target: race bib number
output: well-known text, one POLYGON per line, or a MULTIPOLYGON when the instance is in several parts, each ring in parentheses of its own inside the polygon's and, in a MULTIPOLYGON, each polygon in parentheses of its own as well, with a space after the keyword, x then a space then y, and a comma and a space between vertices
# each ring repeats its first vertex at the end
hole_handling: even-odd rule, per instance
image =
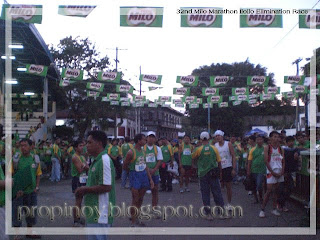
POLYGON ((137 172, 141 172, 141 171, 145 170, 146 166, 146 164, 144 158, 145 157, 140 157, 136 163, 135 168, 135 169, 137 172))
POLYGON ((87 182, 88 176, 84 175, 79 177, 79 182, 82 184, 86 184, 87 182))
POLYGON ((155 162, 155 158, 154 154, 147 154, 146 158, 146 162, 149 163, 154 163, 155 162))
POLYGON ((247 153, 243 153, 243 158, 247 158, 248 154, 247 153))
POLYGON ((189 148, 185 148, 187 149, 184 149, 183 154, 184 155, 191 155, 191 150, 189 148))

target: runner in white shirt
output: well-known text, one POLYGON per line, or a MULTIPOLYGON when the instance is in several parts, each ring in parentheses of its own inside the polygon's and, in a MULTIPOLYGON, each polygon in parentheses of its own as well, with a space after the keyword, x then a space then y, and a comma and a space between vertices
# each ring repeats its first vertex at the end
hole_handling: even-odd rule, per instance
POLYGON ((234 149, 231 142, 225 141, 224 138, 224 132, 220 130, 217 130, 214 135, 216 139, 217 143, 215 143, 215 147, 218 149, 220 157, 221 157, 222 175, 222 189, 226 184, 227 194, 227 198, 228 204, 224 207, 228 210, 231 210, 232 188, 232 182, 233 178, 236 174, 236 159, 234 149))
POLYGON ((272 131, 269 136, 270 138, 270 144, 264 148, 265 162, 267 169, 267 191, 264 198, 259 215, 261 218, 265 217, 265 208, 268 202, 271 193, 273 193, 273 210, 271 213, 277 216, 281 215, 276 208, 277 204, 277 196, 276 194, 279 183, 284 181, 284 175, 285 163, 283 150, 280 146, 280 134, 276 131, 272 131))

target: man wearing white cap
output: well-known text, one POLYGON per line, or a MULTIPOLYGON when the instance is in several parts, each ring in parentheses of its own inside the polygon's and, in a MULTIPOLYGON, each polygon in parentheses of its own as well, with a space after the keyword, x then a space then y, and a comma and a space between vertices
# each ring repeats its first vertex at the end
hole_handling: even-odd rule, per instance
POLYGON ((156 136, 155 132, 151 131, 150 130, 147 134, 147 142, 145 146, 144 144, 144 150, 146 154, 146 159, 147 167, 149 168, 151 177, 152 177, 154 183, 154 187, 151 191, 152 195, 152 207, 156 207, 158 203, 158 195, 159 175, 159 168, 162 163, 163 157, 162 152, 160 148, 154 144, 156 140, 156 136))
POLYGON ((235 170, 236 168, 236 159, 234 149, 231 143, 232 142, 225 141, 224 138, 224 132, 220 130, 217 130, 214 134, 215 137, 217 141, 217 143, 215 143, 215 146, 218 150, 221 158, 222 176, 222 187, 226 184, 227 194, 227 199, 228 203, 225 208, 228 210, 232 209, 231 208, 232 190, 232 182, 233 178, 236 174, 235 170))
POLYGON ((202 141, 202 145, 197 148, 192 154, 192 159, 197 160, 198 171, 198 175, 200 180, 200 186, 204 208, 207 220, 213 220, 212 213, 212 208, 210 212, 210 192, 213 194, 214 200, 217 206, 224 207, 224 202, 221 191, 219 180, 221 169, 221 159, 218 150, 214 146, 209 144, 209 132, 201 132, 200 138, 202 141))

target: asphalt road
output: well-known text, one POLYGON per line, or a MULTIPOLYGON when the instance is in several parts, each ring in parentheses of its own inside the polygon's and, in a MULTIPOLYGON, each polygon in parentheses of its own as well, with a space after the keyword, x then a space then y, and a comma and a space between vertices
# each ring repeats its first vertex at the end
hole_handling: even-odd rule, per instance
MULTIPOLYGON (((301 226, 301 221, 306 215, 305 209, 297 203, 291 202, 288 203, 289 212, 283 213, 278 217, 271 214, 271 200, 266 209, 266 218, 261 219, 258 216, 260 209, 259 204, 253 204, 253 197, 248 195, 241 183, 237 185, 233 185, 233 206, 238 206, 242 208, 242 216, 239 216, 239 212, 236 212, 236 216, 222 220, 217 216, 213 221, 209 221, 201 217, 199 210, 202 206, 201 196, 198 183, 191 183, 190 186, 191 191, 180 194, 178 185, 173 185, 173 192, 163 192, 159 193, 159 205, 163 207, 167 206, 166 211, 167 215, 162 214, 161 219, 157 219, 145 220, 146 227, 177 227, 187 229, 191 227, 206 227, 212 229, 219 227, 225 228, 224 235, 207 236, 202 234, 201 230, 197 230, 193 233, 199 236, 187 235, 167 235, 165 236, 156 234, 144 236, 134 235, 129 236, 117 235, 110 236, 109 239, 119 239, 123 240, 142 239, 150 240, 167 239, 183 240, 194 239, 237 240, 244 239, 248 240, 255 239, 275 239, 279 240, 288 239, 320 239, 319 236, 306 236, 290 235, 285 236, 231 235, 227 232, 229 227, 250 227, 253 233, 262 230, 262 227, 291 227, 296 228, 301 226), (171 216, 171 211, 169 205, 177 209, 180 206, 185 206, 188 211, 186 218, 183 215, 185 210, 181 207, 179 209, 180 216, 171 216), (192 211, 192 217, 189 216, 192 211)), ((46 179, 42 179, 41 184, 41 189, 38 196, 38 206, 70 206, 74 205, 74 196, 71 191, 71 179, 63 180, 58 183, 52 183, 46 179)), ((60 227, 58 228, 72 227, 74 220, 70 217, 55 217, 54 221, 51 221, 48 216, 38 218, 37 227, 60 227)), ((131 202, 131 192, 127 189, 121 189, 119 180, 116 184, 116 204, 121 207, 123 203, 128 207, 131 202)), ((87 238, 84 236, 53 236, 43 235, 41 239, 47 239, 80 240, 87 238)), ((128 217, 117 217, 114 222, 113 227, 130 227, 130 222, 128 217)), ((146 194, 143 205, 151 204, 151 195, 146 194)), ((226 200, 226 190, 223 190, 223 196, 226 200)), ((212 198, 210 199, 214 203, 212 198)))

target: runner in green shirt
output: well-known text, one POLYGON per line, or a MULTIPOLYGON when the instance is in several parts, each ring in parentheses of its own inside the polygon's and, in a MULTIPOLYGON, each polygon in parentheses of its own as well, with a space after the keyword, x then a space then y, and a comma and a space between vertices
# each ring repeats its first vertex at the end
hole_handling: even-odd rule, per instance
POLYGON ((163 159, 163 163, 159 170, 160 170, 161 186, 161 187, 160 191, 164 191, 171 192, 172 190, 172 177, 171 173, 167 171, 168 167, 168 165, 171 167, 173 167, 174 154, 173 151, 172 146, 171 146, 166 138, 162 138, 161 143, 162 141, 161 152, 162 150, 163 159))
POLYGON ((191 142, 190 136, 186 135, 185 135, 182 143, 179 147, 178 156, 179 160, 180 176, 180 193, 181 193, 185 192, 183 191, 190 192, 190 190, 188 187, 189 182, 192 172, 192 157, 191 155, 193 151, 193 147, 190 142, 191 142), (183 189, 183 183, 185 183, 185 189, 183 189))
POLYGON ((161 149, 157 146, 155 144, 156 140, 156 136, 155 132, 149 131, 147 134, 147 143, 148 144, 144 145, 144 150, 146 154, 146 164, 150 171, 150 174, 154 183, 154 187, 151 191, 152 195, 152 207, 156 207, 158 204, 158 194, 159 174, 159 167, 161 166, 163 158, 161 149))
POLYGON ((264 176, 266 172, 266 168, 264 160, 264 147, 263 145, 264 141, 263 136, 258 135, 256 139, 257 144, 256 147, 252 148, 249 154, 247 168, 247 177, 252 179, 255 183, 256 189, 256 191, 253 191, 256 203, 262 203, 263 195, 262 197, 263 191, 263 186, 264 176), (259 194, 259 198, 258 200, 257 191, 259 194))
MULTIPOLYGON (((124 161, 129 150, 133 148, 133 146, 130 142, 130 138, 128 137, 125 138, 125 142, 126 143, 122 144, 121 149, 122 157, 123 161, 124 161)), ((125 170, 122 167, 121 180, 121 188, 126 188, 126 184, 127 180, 129 177, 129 172, 125 170)), ((129 187, 130 189, 130 184, 129 187)))
POLYGON ((137 134, 134 139, 135 143, 134 149, 130 149, 126 156, 123 167, 126 171, 130 171, 130 180, 132 196, 132 206, 137 208, 131 208, 131 222, 132 220, 131 226, 134 227, 138 225, 145 225, 142 223, 136 223, 136 219, 138 215, 143 202, 143 198, 149 186, 152 190, 154 187, 154 183, 151 176, 149 169, 146 164, 146 158, 145 153, 142 149, 146 142, 146 137, 142 134, 137 134))
MULTIPOLYGON (((86 207, 85 216, 86 214, 86 223, 87 227, 111 227, 113 222, 113 217, 111 211, 111 207, 115 205, 115 169, 112 161, 105 150, 107 137, 104 131, 91 131, 88 133, 87 144, 87 150, 90 156, 95 157, 88 172, 88 176, 87 185, 79 188, 75 191, 76 198, 82 198, 84 195, 84 203, 86 207)), ((89 236, 98 239, 107 239, 107 236, 96 236, 89 236)))
POLYGON ((109 157, 111 158, 115 167, 116 173, 116 180, 120 179, 121 177, 121 173, 122 167, 120 161, 121 155, 121 150, 119 146, 118 145, 118 141, 117 139, 113 139, 112 141, 112 145, 109 147, 108 152, 109 157))

